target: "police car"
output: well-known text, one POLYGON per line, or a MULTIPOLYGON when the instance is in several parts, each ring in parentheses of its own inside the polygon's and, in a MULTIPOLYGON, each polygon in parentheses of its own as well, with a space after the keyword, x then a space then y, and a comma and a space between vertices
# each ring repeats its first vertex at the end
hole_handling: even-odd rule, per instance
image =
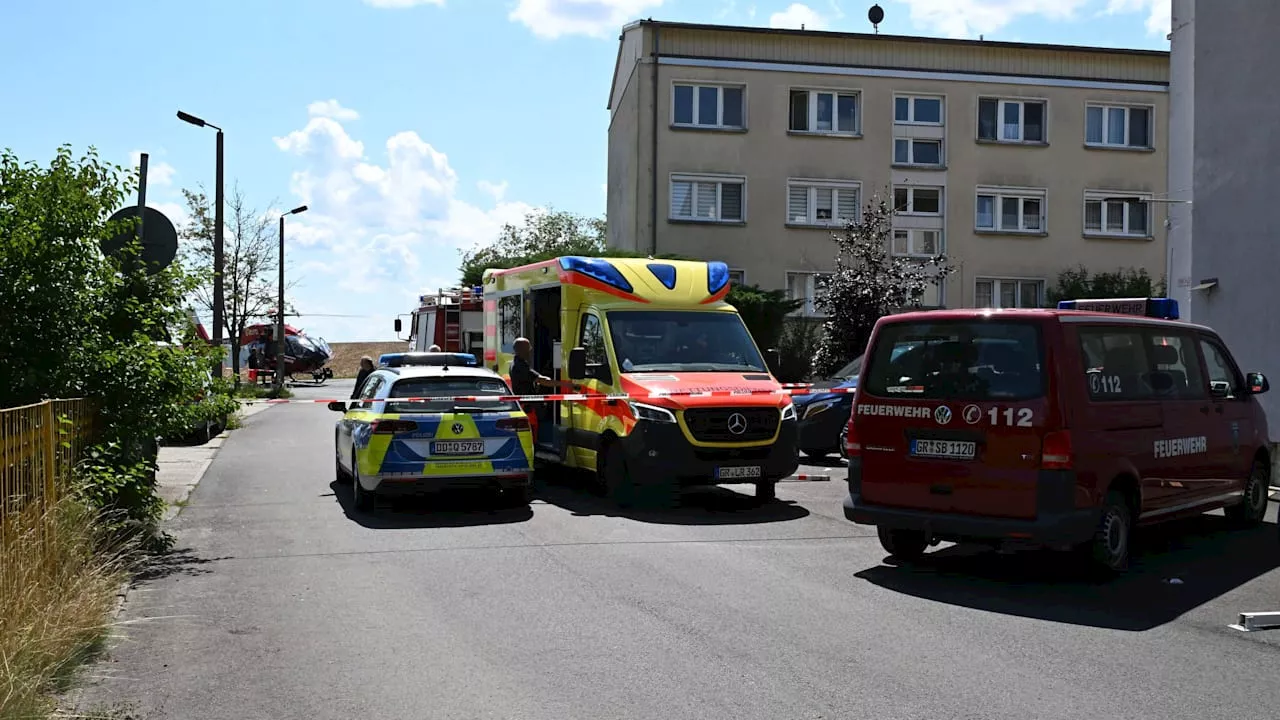
POLYGON ((845 515, 853 522, 875 526, 888 553, 910 560, 940 541, 1078 548, 1112 572, 1128 564, 1133 528, 1221 509, 1236 525, 1251 526, 1261 522, 1267 509, 1271 462, 1267 419, 1255 395, 1269 391, 1269 381, 1259 372, 1242 372, 1221 338, 1209 327, 1178 321, 1177 302, 1164 298, 1065 301, 1053 310, 954 310, 908 313, 882 318, 874 328, 848 429, 847 452, 850 457, 845 515))
POLYGON ((373 511, 377 497, 457 487, 490 488, 511 505, 529 504, 533 453, 529 420, 516 402, 501 398, 512 393, 502 376, 483 368, 448 366, 381 367, 368 376, 357 400, 330 402, 329 409, 344 413, 335 428, 335 465, 338 480, 352 485, 355 507, 362 511, 373 511))

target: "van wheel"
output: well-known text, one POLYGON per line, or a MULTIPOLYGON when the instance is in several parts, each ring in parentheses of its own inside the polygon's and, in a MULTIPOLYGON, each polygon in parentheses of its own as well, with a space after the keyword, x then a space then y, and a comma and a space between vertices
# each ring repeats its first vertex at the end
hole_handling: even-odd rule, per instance
POLYGON ((1093 539, 1088 546, 1092 560, 1098 566, 1109 572, 1116 573, 1125 571, 1129 564, 1132 535, 1131 510, 1123 495, 1113 490, 1107 494, 1093 539))
POLYGON ((1225 515, 1232 524, 1243 527, 1250 527, 1255 526, 1263 521, 1269 500, 1269 488, 1270 482, 1269 469, 1265 463, 1259 460, 1255 460, 1244 489, 1244 497, 1240 503, 1225 509, 1225 515))
POLYGON ((929 538, 925 532, 878 527, 877 530, 879 539, 882 546, 889 554, 899 559, 909 561, 918 559, 922 557, 929 545, 929 538))
POLYGON ((621 508, 631 507, 635 499, 635 487, 628 470, 625 458, 621 450, 614 448, 606 448, 599 457, 598 464, 601 466, 598 471, 602 479, 607 494, 612 502, 621 508))
POLYGON ((755 487, 755 499, 761 503, 771 502, 776 499, 776 481, 758 482, 755 487))

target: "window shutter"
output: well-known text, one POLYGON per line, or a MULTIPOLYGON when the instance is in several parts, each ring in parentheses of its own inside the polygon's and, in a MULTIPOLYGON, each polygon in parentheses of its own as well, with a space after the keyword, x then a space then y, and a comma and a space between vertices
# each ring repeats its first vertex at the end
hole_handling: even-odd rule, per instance
POLYGON ((713 219, 717 217, 716 211, 717 197, 717 184, 709 182, 694 183, 696 191, 696 217, 713 219))
POLYGON ((801 185, 789 185, 788 190, 788 217, 791 223, 810 223, 809 198, 809 187, 801 185))
POLYGON ((743 220, 743 185, 739 183, 726 182, 720 184, 721 190, 721 206, 719 210, 718 218, 724 220, 743 220))
POLYGON ((837 213, 837 218, 842 221, 856 221, 858 214, 859 199, 857 190, 852 188, 844 188, 837 191, 838 202, 837 213))
POLYGON ((671 188, 671 216, 685 218, 693 217, 693 184, 686 181, 673 181, 671 188))

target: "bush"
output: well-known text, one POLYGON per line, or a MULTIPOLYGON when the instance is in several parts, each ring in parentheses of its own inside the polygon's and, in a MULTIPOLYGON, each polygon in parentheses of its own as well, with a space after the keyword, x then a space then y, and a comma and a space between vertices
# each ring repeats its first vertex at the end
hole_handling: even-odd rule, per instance
POLYGON ((821 324, 811 319, 794 317, 786 319, 778 345, 774 375, 782 382, 804 382, 813 377, 815 371, 813 361, 821 342, 821 324))
POLYGON ((725 300, 737 309, 743 321, 759 348, 768 357, 771 367, 776 363, 788 314, 802 305, 801 301, 788 300, 783 290, 763 290, 756 285, 733 286, 725 300))
POLYGON ((1126 268, 1112 272, 1092 273, 1082 264, 1076 268, 1062 271, 1058 276, 1056 285, 1046 293, 1046 307, 1057 307, 1057 301, 1071 299, 1096 299, 1138 297, 1161 297, 1165 291, 1164 282, 1153 279, 1145 269, 1126 268))

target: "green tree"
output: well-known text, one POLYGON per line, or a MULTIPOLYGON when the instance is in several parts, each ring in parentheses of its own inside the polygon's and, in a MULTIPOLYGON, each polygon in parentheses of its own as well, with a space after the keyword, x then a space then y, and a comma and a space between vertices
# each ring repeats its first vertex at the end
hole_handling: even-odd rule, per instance
POLYGON ((606 224, 604 218, 593 218, 565 211, 546 209, 529 212, 521 225, 505 224, 495 242, 489 245, 462 252, 460 271, 462 284, 466 286, 481 285, 484 270, 491 268, 508 268, 565 255, 600 256, 634 256, 636 254, 610 250, 607 246, 606 224))
POLYGON ((952 271, 943 255, 921 260, 893 255, 889 252, 894 212, 882 196, 876 196, 864 209, 861 221, 848 224, 843 231, 832 236, 837 248, 835 273, 821 283, 814 305, 828 315, 812 368, 819 374, 828 375, 864 352, 872 330, 878 319, 900 309, 919 306, 927 289, 942 282, 952 271))
POLYGON ((0 307, 4 308, 4 332, 0 334, 0 407, 20 405, 47 398, 86 397, 97 406, 97 446, 90 455, 100 472, 88 474, 95 480, 84 490, 100 507, 123 510, 136 523, 153 523, 163 506, 154 493, 154 438, 177 434, 195 422, 234 409, 232 401, 220 395, 207 404, 192 402, 209 390, 212 350, 198 339, 181 306, 197 281, 178 263, 150 276, 143 271, 136 240, 118 258, 105 258, 98 248, 101 241, 133 227, 135 223, 107 223, 108 216, 126 202, 136 184, 136 177, 99 160, 93 149, 78 160, 63 146, 48 167, 22 162, 8 150, 0 154, 0 307))
POLYGON ((1144 269, 1122 268, 1113 272, 1091 273, 1084 265, 1060 272, 1055 285, 1046 294, 1046 307, 1056 307, 1059 300, 1070 299, 1092 299, 1146 297, 1161 297, 1165 291, 1163 281, 1157 281, 1144 269))
POLYGON ((764 290, 754 285, 732 287, 726 300, 737 309, 754 340, 766 357, 775 374, 780 371, 779 351, 781 347, 788 314, 801 306, 804 302, 788 299, 784 291, 778 290, 764 290))

